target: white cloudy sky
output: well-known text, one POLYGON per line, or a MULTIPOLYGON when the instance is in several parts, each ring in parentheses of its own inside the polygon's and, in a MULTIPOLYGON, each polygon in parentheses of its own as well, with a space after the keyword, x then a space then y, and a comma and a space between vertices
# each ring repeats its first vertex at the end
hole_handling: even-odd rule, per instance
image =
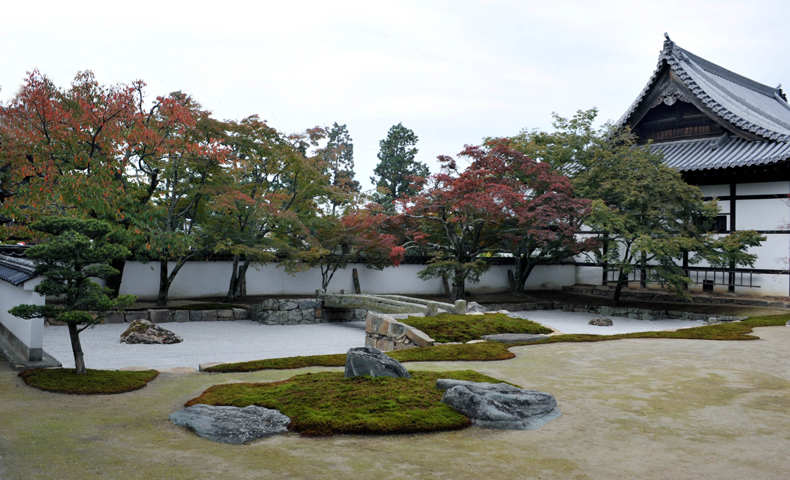
POLYGON ((760 0, 579 1, 456 0, 450 1, 322 1, 304 0, 243 2, 232 0, 206 2, 136 1, 3 1, 0 5, 0 99, 6 101, 14 95, 27 71, 38 69, 65 87, 79 70, 91 69, 102 84, 146 80, 151 96, 178 90, 188 92, 220 118, 239 118, 256 113, 281 131, 290 132, 317 125, 346 124, 354 140, 357 177, 368 188, 379 143, 391 125, 401 122, 419 135, 419 158, 436 170, 435 156, 454 153, 486 136, 513 135, 523 128, 550 129, 551 111, 570 117, 576 110, 598 106, 603 120, 619 118, 640 91, 654 69, 666 30, 677 44, 720 65, 771 86, 783 82, 790 88, 790 66, 787 61, 790 31, 787 25, 790 2, 760 0))

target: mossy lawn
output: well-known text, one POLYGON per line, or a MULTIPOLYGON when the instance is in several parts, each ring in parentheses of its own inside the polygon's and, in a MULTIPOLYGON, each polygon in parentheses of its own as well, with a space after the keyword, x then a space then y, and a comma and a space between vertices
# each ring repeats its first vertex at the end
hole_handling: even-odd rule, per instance
POLYGON ((388 434, 426 432, 464 428, 470 424, 469 419, 440 401, 444 392, 435 387, 436 379, 444 378, 497 383, 501 381, 470 370, 446 372, 410 372, 413 379, 381 377, 357 377, 344 379, 341 372, 326 372, 299 375, 284 381, 268 383, 232 383, 212 386, 200 396, 189 401, 186 405, 202 404, 243 407, 251 405, 277 409, 293 420, 289 428, 304 435, 315 436, 345 433, 362 434, 388 434))
POLYGON ((143 388, 151 381, 157 377, 158 372, 154 370, 138 371, 128 371, 98 370, 88 369, 85 375, 76 375, 73 369, 37 369, 20 372, 19 376, 29 385, 42 390, 61 393, 86 395, 97 394, 114 394, 123 393, 143 388))

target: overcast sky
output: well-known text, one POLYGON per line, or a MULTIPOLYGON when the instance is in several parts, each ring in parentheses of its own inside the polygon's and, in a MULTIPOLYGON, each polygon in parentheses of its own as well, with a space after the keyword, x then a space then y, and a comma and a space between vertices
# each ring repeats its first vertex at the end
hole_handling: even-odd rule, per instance
POLYGON ((601 120, 618 119, 640 92, 655 67, 665 30, 680 47, 771 87, 783 82, 790 89, 788 2, 776 1, 544 1, 478 0, 428 1, 226 1, 199 2, 141 1, 129 2, 61 0, 28 2, 4 0, 0 6, 0 99, 7 102, 17 91, 26 72, 37 69, 65 87, 79 70, 93 70, 102 84, 145 80, 151 97, 179 90, 189 93, 218 117, 238 119, 256 113, 280 131, 293 132, 317 125, 346 124, 354 141, 357 178, 368 189, 380 142, 391 125, 401 122, 420 136, 418 158, 437 171, 436 155, 458 153, 465 144, 478 144, 485 136, 510 136, 525 128, 550 129, 552 111, 568 117, 580 109, 599 107, 601 120))

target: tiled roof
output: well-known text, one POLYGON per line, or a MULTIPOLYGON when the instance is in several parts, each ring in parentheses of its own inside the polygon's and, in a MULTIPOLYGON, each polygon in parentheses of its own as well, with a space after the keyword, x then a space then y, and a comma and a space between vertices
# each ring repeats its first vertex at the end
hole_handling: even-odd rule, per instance
POLYGON ((32 261, 25 259, 12 257, 0 254, 0 280, 3 280, 16 286, 28 280, 37 276, 35 273, 35 266, 32 261))
POLYGON ((681 171, 696 171, 776 163, 790 158, 790 142, 764 141, 751 141, 738 137, 725 135, 717 139, 700 139, 651 144, 650 148, 654 151, 661 151, 664 155, 664 162, 669 166, 681 171))
POLYGON ((677 46, 666 35, 663 49, 659 56, 658 64, 646 86, 634 102, 618 122, 619 126, 627 124, 634 113, 638 110, 656 82, 664 66, 667 64, 693 95, 721 119, 743 131, 750 132, 767 140, 782 142, 790 141, 790 108, 780 88, 769 87, 734 73, 693 54, 677 46))

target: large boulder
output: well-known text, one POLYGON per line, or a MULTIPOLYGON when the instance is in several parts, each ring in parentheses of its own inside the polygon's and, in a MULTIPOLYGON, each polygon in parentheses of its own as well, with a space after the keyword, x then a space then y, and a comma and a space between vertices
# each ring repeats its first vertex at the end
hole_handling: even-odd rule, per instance
POLYGON ((476 302, 472 301, 467 304, 467 313, 484 313, 488 311, 488 309, 480 304, 476 302))
POLYGON ((287 427, 290 422, 289 418, 277 410, 254 406, 248 406, 243 408, 227 406, 213 406, 198 404, 175 412, 168 417, 176 425, 189 428, 202 437, 219 443, 242 444, 253 440, 287 432, 287 427))
POLYGON ((459 381, 444 379, 438 379, 437 388, 447 388, 441 401, 470 418, 475 425, 487 428, 520 430, 535 429, 549 421, 560 416, 555 397, 550 394, 532 390, 526 390, 503 383, 496 384, 459 381))
POLYGON ((183 340, 180 336, 153 323, 147 320, 135 320, 121 336, 120 342, 130 344, 173 344, 182 342, 183 340))
POLYGON ((589 320, 588 325, 599 326, 613 326, 613 323, 611 319, 607 318, 594 318, 594 319, 589 320))
POLYGON ((344 379, 359 376, 368 375, 372 377, 377 377, 412 378, 407 370, 403 367, 401 363, 385 354, 381 351, 373 347, 367 346, 366 347, 352 348, 348 350, 346 359, 344 379))

